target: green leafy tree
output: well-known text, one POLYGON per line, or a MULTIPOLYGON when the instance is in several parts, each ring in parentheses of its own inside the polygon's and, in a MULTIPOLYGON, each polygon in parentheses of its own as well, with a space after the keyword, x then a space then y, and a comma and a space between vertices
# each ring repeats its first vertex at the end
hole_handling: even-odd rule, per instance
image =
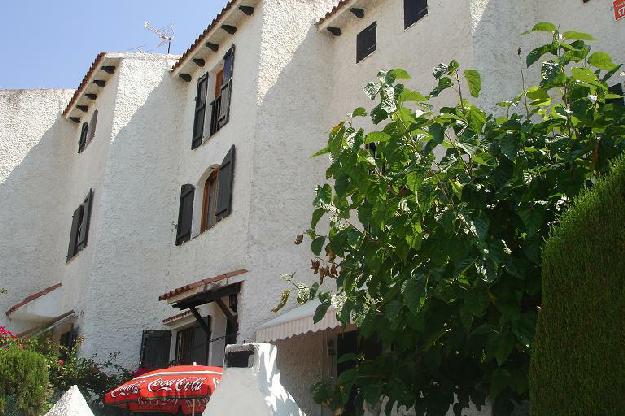
MULTIPOLYGON (((425 95, 400 83, 410 77, 404 70, 383 71, 364 91, 376 104, 369 113, 361 107, 332 129, 327 144, 317 155, 331 155, 326 183, 317 187, 311 226, 306 233, 311 240, 312 267, 320 279, 311 286, 295 283, 293 275, 287 277, 295 286, 300 304, 317 297, 321 302, 314 319, 319 321, 333 304, 342 323, 355 322, 363 338, 376 336, 383 345, 383 353, 372 360, 359 356, 344 357, 357 362, 354 368, 341 374, 337 380, 325 380, 315 386, 316 400, 340 409, 355 387, 360 400, 375 404, 382 397, 417 410, 417 414, 444 415, 451 406, 457 416, 472 402, 480 407, 489 398, 497 415, 510 413, 515 402, 528 399, 528 366, 541 297, 541 249, 550 229, 574 196, 605 172, 610 162, 625 146, 625 112, 621 97, 610 93, 609 86, 619 69, 606 52, 591 52, 591 35, 572 31, 562 33, 551 23, 538 23, 531 32, 547 33, 550 42, 533 50, 526 59, 529 67, 541 61, 541 81, 511 100, 499 103, 502 115, 489 114, 470 101, 481 93, 481 79, 477 70, 462 70, 456 61, 434 68, 435 88, 425 95), (458 95, 457 105, 433 110, 432 98, 449 93, 458 95), (378 128, 371 132, 357 127, 358 118, 369 116, 378 128), (337 289, 327 290, 323 280, 334 279, 337 289)), ((278 308, 288 302, 288 291, 284 292, 278 308)))

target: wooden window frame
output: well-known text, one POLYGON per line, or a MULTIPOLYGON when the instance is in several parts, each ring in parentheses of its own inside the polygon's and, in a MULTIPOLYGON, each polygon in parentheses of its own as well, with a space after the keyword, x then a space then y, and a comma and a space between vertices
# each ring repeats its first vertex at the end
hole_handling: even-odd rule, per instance
POLYGON ((235 45, 232 45, 230 49, 225 54, 220 67, 215 72, 214 95, 214 99, 210 104, 210 117, 209 124, 210 126, 209 137, 214 135, 229 122, 231 103, 234 65, 235 45))
POLYGON ((219 181, 219 169, 214 169, 207 177, 204 183, 202 206, 202 213, 200 233, 204 232, 213 227, 217 222, 216 214, 218 193, 219 181))
MULTIPOLYGON (((192 346, 194 345, 193 340, 195 334, 202 334, 206 337, 205 356, 206 363, 195 361, 201 365, 208 365, 210 361, 210 355, 211 345, 210 334, 206 334, 197 321, 192 324, 178 329, 176 333, 175 348, 175 362, 179 365, 183 364, 192 365, 192 346), (188 356, 184 358, 181 350, 185 347, 190 348, 186 352, 188 356), (188 338, 185 343, 181 344, 184 338, 188 338)), ((210 316, 202 318, 206 320, 210 328, 211 322, 210 316)))

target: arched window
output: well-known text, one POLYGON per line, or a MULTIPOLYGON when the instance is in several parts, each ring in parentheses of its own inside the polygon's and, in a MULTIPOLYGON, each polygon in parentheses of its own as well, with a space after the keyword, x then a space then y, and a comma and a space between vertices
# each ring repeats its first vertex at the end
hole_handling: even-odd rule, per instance
POLYGON ((218 195, 219 179, 219 169, 214 169, 207 178, 204 183, 204 187, 202 204, 201 233, 212 227, 217 221, 216 215, 218 195))
POLYGON ((85 121, 82 126, 79 142, 78 153, 81 153, 84 149, 86 145, 86 141, 89 129, 89 124, 85 121))
POLYGON ((195 189, 193 185, 186 184, 181 187, 180 206, 177 228, 176 245, 179 245, 189 240, 191 236, 192 225, 193 221, 193 209, 194 193, 195 189))

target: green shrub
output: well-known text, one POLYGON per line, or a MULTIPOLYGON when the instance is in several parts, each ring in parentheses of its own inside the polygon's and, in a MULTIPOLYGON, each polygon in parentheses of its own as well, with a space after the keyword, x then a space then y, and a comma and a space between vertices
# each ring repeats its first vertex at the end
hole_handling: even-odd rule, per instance
POLYGON ((43 355, 25 348, 14 342, 0 348, 0 415, 9 414, 15 411, 22 416, 36 416, 42 414, 46 407, 49 394, 49 381, 47 361, 43 355))
POLYGON ((625 327, 622 320, 625 315, 625 157, 614 164, 611 174, 577 199, 574 205, 563 217, 547 243, 543 255, 543 305, 540 313, 530 369, 530 386, 531 414, 535 416, 582 415, 586 416, 623 414, 625 407, 625 327))

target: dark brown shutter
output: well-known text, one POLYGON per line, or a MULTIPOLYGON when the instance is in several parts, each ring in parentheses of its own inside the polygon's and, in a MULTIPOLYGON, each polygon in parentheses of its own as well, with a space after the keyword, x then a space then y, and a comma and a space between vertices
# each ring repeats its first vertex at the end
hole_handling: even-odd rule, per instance
POLYGON ((211 103, 211 114, 210 129, 210 133, 209 131, 210 136, 214 135, 218 130, 219 117, 220 109, 221 96, 217 98, 211 103))
POLYGON ((79 237, 77 243, 77 249, 80 250, 86 247, 88 239, 88 235, 92 205, 93 195, 93 191, 91 188, 88 194, 84 201, 83 207, 83 211, 82 220, 79 227, 79 237))
POLYGON ((407 28, 422 18, 428 13, 428 9, 427 0, 404 0, 404 28, 407 28))
POLYGON ((218 115, 217 129, 219 129, 228 123, 230 109, 232 90, 232 81, 234 61, 235 51, 235 46, 233 45, 224 56, 223 85, 221 88, 220 100, 218 115))
POLYGON ((89 125, 86 121, 85 123, 83 123, 80 136, 79 141, 78 153, 80 153, 84 150, 88 133, 89 129, 89 125))
POLYGON ((232 191, 235 162, 235 146, 233 145, 228 152, 222 162, 222 164, 219 169, 219 188, 216 214, 217 222, 230 215, 232 206, 232 191))
POLYGON ((88 135, 87 134, 86 144, 90 143, 94 137, 97 126, 98 112, 97 108, 93 113, 92 116, 91 120, 89 124, 88 135))
POLYGON ((171 332, 168 330, 144 330, 142 336, 140 360, 141 362, 141 366, 147 369, 154 369, 167 368, 169 363, 171 336, 171 332))
POLYGON ((67 256, 66 260, 69 261, 76 253, 77 233, 79 228, 80 214, 81 209, 80 207, 74 211, 71 228, 70 233, 70 238, 67 256))
MULTIPOLYGON (((193 336, 192 343, 190 351, 191 362, 188 364, 192 364, 194 362, 201 365, 208 365, 208 359, 210 339, 210 332, 208 335, 206 332, 198 323, 193 328, 193 336)), ((209 328, 211 327, 210 316, 206 316, 208 317, 204 318, 209 328)))
POLYGON ((376 50, 376 37, 377 23, 373 21, 373 23, 357 35, 357 62, 359 62, 366 57, 376 50))
POLYGON ((186 184, 181 187, 180 206, 177 230, 176 245, 179 245, 190 239, 192 226, 193 214, 194 187, 190 184, 186 184))
POLYGON ((227 83, 228 81, 232 79, 233 74, 233 70, 235 50, 235 45, 232 45, 230 49, 226 53, 224 56, 223 80, 223 84, 227 83))
POLYGON ((192 149, 198 147, 202 142, 204 131, 204 126, 206 107, 206 103, 208 80, 208 72, 198 79, 197 86, 196 101, 193 128, 193 136, 192 149))

